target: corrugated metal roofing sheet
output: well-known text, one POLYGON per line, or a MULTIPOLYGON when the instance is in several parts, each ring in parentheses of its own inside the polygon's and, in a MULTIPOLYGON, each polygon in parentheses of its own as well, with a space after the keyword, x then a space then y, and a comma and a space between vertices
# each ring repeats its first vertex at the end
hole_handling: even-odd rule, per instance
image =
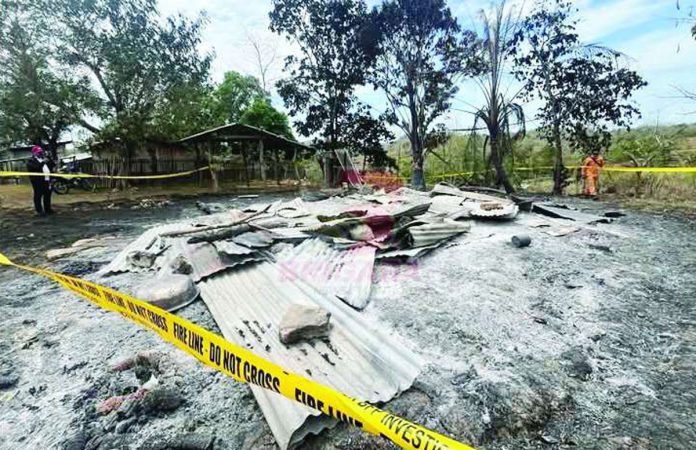
POLYGON ((399 260, 412 261, 422 256, 439 247, 442 244, 439 242, 429 246, 406 249, 401 249, 384 252, 377 255, 375 259, 390 261, 399 260))
MULTIPOLYGON (((415 354, 391 337, 368 325, 366 318, 342 302, 323 293, 306 282, 299 275, 289 276, 288 269, 266 262, 215 276, 200 283, 203 299, 208 306, 224 336, 232 342, 245 346, 255 353, 295 372, 332 387, 350 396, 372 402, 385 402, 410 386, 419 372, 422 362, 415 354), (280 320, 287 307, 295 303, 322 307, 332 314, 332 327, 328 339, 301 343, 291 346, 281 344, 278 337, 280 320)), ((251 387, 281 450, 293 447, 302 441, 307 434, 317 432, 329 425, 324 421, 316 422, 307 419, 320 415, 318 411, 307 408, 266 390, 251 387)))
POLYGON ((228 267, 222 260, 215 246, 209 243, 205 243, 186 244, 183 239, 174 239, 173 241, 177 243, 176 248, 172 248, 168 253, 177 254, 182 254, 191 265, 193 269, 191 276, 195 283, 196 282, 216 274, 223 271, 228 267))
POLYGON ((127 258, 130 253, 137 251, 151 251, 156 247, 158 253, 161 246, 166 242, 162 237, 170 235, 180 235, 183 233, 190 233, 199 231, 208 227, 218 227, 226 225, 231 225, 237 222, 246 215, 241 215, 238 211, 232 210, 232 211, 198 217, 177 222, 165 224, 148 229, 130 244, 122 251, 107 265, 100 270, 98 274, 103 275, 132 271, 145 271, 148 269, 139 269, 128 263, 127 258))
POLYGON ((340 250, 319 239, 308 239, 298 246, 284 251, 277 255, 277 263, 281 269, 287 269, 288 276, 299 276, 326 294, 334 295, 354 308, 363 309, 368 303, 371 290, 376 248, 372 246, 356 245, 344 250, 340 250))
POLYGON ((214 244, 218 252, 228 255, 247 255, 251 254, 255 252, 255 250, 249 248, 235 243, 230 241, 224 240, 216 241, 214 244))
POLYGON ((255 231, 241 234, 232 238, 233 242, 250 248, 264 248, 268 247, 272 245, 274 240, 270 233, 263 231, 255 231))
POLYGON ((519 211, 519 207, 512 201, 508 199, 494 196, 461 190, 455 187, 445 183, 440 183, 435 186, 431 192, 434 197, 431 212, 440 213, 445 212, 452 218, 463 218, 468 217, 486 219, 511 219, 515 218, 519 211), (459 202, 447 196, 462 200, 459 202))
POLYGON ((148 269, 135 267, 128 262, 128 255, 137 251, 151 251, 154 246, 159 246, 161 242, 159 237, 162 232, 179 230, 183 228, 188 229, 188 226, 180 224, 168 224, 149 229, 132 242, 123 250, 107 265, 99 271, 99 275, 105 275, 133 271, 145 271, 148 269))
POLYGON ((428 247, 469 231, 471 227, 469 223, 465 222, 459 222, 448 220, 446 221, 422 224, 409 227, 408 231, 411 237, 413 247, 428 247))
POLYGON ((439 195, 432 198, 432 203, 429 211, 433 213, 440 214, 450 214, 454 212, 458 211, 462 209, 462 202, 465 200, 462 198, 457 196, 445 195, 439 195))

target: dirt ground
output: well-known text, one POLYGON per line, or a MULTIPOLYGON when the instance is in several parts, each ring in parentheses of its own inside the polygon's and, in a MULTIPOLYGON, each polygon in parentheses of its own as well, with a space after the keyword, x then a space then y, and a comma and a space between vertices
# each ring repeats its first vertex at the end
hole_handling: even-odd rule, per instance
MULTIPOLYGON (((53 194, 52 199, 53 205, 59 208, 68 207, 111 204, 115 206, 133 203, 142 199, 155 199, 153 200, 196 198, 203 196, 220 196, 238 194, 250 194, 262 192, 281 192, 296 191, 298 187, 295 181, 286 181, 281 184, 270 181, 266 183, 259 181, 252 181, 249 186, 231 183, 221 183, 216 193, 208 186, 190 182, 180 182, 163 185, 141 185, 119 190, 115 189, 99 188, 92 192, 88 192, 73 188, 67 195, 61 195, 53 194)), ((32 205, 32 189, 28 183, 22 184, 0 184, 0 209, 11 209, 24 210, 32 205)))
MULTIPOLYGON (((371 302, 364 313, 428 361, 412 389, 383 406, 390 411, 482 449, 692 449, 696 440, 696 223, 691 219, 635 212, 608 224, 598 224, 564 237, 553 237, 527 225, 533 216, 524 213, 513 223, 476 222, 471 231, 410 266, 378 266, 371 302), (509 244, 510 237, 522 231, 532 235, 532 246, 519 250, 509 244)), ((0 449, 158 449, 171 448, 274 449, 276 444, 248 388, 206 368, 151 333, 102 311, 45 280, 14 270, 0 269, 0 449), (133 392, 139 383, 133 371, 113 372, 111 365, 142 352, 151 352, 145 376, 154 375, 171 398, 136 414, 99 415, 94 408, 109 397, 133 392)), ((0 250, 20 262, 44 265, 58 271, 95 280, 129 293, 143 280, 131 275, 97 279, 93 274, 148 226, 199 214, 192 199, 170 204, 144 208, 100 209, 93 207, 62 208, 54 218, 34 218, 26 211, 0 210, 0 250), (115 235, 108 245, 47 264, 45 250, 69 245, 79 238, 115 235)), ((391 444, 341 425, 307 441, 302 448, 314 450, 389 449, 391 444)), ((179 314, 216 332, 217 328, 201 301, 182 310, 179 314)), ((607 204, 571 201, 584 210, 600 212, 611 208, 607 204)), ((217 198, 212 201, 238 207, 244 200, 217 198)))

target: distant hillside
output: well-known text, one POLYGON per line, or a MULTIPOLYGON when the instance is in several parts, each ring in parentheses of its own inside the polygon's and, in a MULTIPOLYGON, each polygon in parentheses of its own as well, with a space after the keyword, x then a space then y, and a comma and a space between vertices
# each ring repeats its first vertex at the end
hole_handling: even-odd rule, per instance
MULTIPOLYGON (((639 164, 680 166, 696 164, 696 123, 662 126, 643 126, 627 131, 615 131, 612 144, 605 155, 611 163, 632 164, 637 160, 639 164)), ((454 133, 446 144, 440 146, 427 156, 426 165, 426 176, 433 180, 448 174, 468 174, 474 172, 474 181, 484 181, 481 176, 488 168, 488 152, 484 150, 485 136, 480 133, 474 136, 464 133, 454 133)), ((537 130, 530 130, 525 138, 515 143, 513 153, 505 157, 505 163, 509 170, 524 168, 545 168, 553 165, 553 154, 546 141, 540 138, 537 130)), ((398 162, 400 175, 408 178, 411 174, 410 144, 406 138, 399 138, 388 147, 388 154, 398 162)), ((579 163, 584 155, 565 150, 564 160, 570 165, 579 163)), ((529 175, 536 176, 546 173, 542 169, 537 173, 523 171, 514 175, 519 183, 529 175)))

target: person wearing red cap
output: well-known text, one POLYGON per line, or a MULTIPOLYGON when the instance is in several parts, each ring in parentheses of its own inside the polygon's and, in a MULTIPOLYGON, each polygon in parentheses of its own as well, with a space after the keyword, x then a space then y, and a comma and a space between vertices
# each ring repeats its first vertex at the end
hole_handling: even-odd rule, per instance
POLYGON ((34 204, 37 215, 41 216, 53 214, 51 206, 51 195, 50 174, 55 165, 51 159, 46 156, 43 150, 40 146, 36 145, 32 147, 32 156, 27 163, 27 171, 33 173, 41 173, 41 176, 30 176, 30 180, 33 188, 34 197, 34 204))

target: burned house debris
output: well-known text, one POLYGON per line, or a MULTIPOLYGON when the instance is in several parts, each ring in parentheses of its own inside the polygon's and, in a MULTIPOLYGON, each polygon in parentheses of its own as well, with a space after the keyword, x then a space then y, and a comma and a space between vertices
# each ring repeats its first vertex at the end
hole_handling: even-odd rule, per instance
MULTIPOLYGON (((156 278, 141 290, 144 298, 168 309, 175 309, 190 302, 198 291, 225 338, 281 365, 357 398, 372 402, 385 402, 409 388, 421 370, 422 362, 418 356, 366 319, 362 312, 368 305, 376 266, 380 264, 410 263, 471 229, 470 220, 511 220, 517 216, 518 208, 512 200, 464 191, 441 183, 428 193, 401 188, 392 192, 354 193, 313 201, 298 199, 253 204, 241 209, 204 208, 208 215, 151 228, 130 244, 99 273, 104 276, 126 272, 151 272, 156 278)), ((296 447, 307 435, 332 426, 334 422, 313 409, 288 401, 261 388, 250 386, 281 449, 296 447)))

